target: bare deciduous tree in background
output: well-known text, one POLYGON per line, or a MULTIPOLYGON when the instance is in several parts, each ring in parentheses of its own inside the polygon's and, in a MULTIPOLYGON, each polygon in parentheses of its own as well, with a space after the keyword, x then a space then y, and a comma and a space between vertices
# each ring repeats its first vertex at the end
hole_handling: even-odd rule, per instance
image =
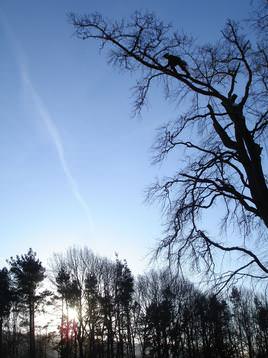
POLYGON ((146 102, 148 93, 154 82, 159 81, 163 84, 168 98, 173 98, 181 104, 181 113, 174 121, 161 128, 155 147, 156 151, 155 162, 160 162, 166 158, 170 152, 177 152, 181 156, 180 147, 185 149, 184 157, 189 159, 187 165, 179 164, 173 176, 156 183, 151 187, 150 198, 158 197, 164 202, 167 216, 167 229, 164 237, 158 247, 157 252, 166 252, 169 259, 181 262, 191 259, 194 264, 208 272, 216 272, 218 252, 223 254, 228 253, 243 257, 243 261, 238 260, 236 266, 221 274, 221 288, 234 278, 244 275, 268 277, 268 265, 259 253, 256 247, 258 241, 263 239, 266 246, 268 221, 268 190, 264 164, 268 154, 265 147, 268 107, 268 60, 267 25, 268 1, 261 1, 250 22, 246 23, 246 30, 236 22, 228 21, 215 44, 200 45, 191 37, 174 31, 171 25, 166 25, 153 14, 136 12, 129 21, 111 22, 107 21, 99 14, 84 16, 69 15, 79 39, 94 39, 99 41, 101 49, 108 48, 110 63, 123 69, 136 72, 141 75, 135 87, 135 110, 140 111, 146 102), (215 218, 220 211, 220 229, 226 229, 226 237, 216 234, 207 223, 215 218), (256 35, 254 39, 252 35, 249 40, 247 35, 254 27, 256 35), (238 227, 239 234, 232 231, 233 227, 238 227))

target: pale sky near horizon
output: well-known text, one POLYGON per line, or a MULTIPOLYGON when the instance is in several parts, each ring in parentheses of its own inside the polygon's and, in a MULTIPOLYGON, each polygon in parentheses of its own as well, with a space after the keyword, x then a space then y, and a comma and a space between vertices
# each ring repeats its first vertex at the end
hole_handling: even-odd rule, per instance
POLYGON ((1 220, 0 231, 1 247, 0 266, 11 256, 27 253, 29 247, 33 248, 45 265, 53 252, 60 252, 71 246, 87 246, 102 256, 113 257, 115 252, 127 260, 134 273, 141 273, 146 266, 146 256, 161 236, 163 219, 158 205, 147 206, 144 202, 144 190, 155 178, 173 170, 169 165, 151 166, 151 146, 156 133, 155 129, 178 114, 178 108, 164 100, 161 91, 153 91, 150 108, 144 110, 142 120, 131 117, 132 107, 131 88, 135 83, 135 77, 107 65, 104 53, 100 54, 95 42, 77 40, 73 35, 73 29, 67 18, 69 11, 81 14, 98 11, 112 19, 128 16, 136 10, 146 9, 155 12, 159 17, 192 34, 202 43, 216 39, 227 18, 242 19, 247 17, 250 9, 250 0, 224 1, 203 0, 160 1, 146 0, 129 1, 121 0, 109 1, 57 0, 38 1, 0 0, 0 163, 1 167, 0 184, 1 190, 0 213, 1 220))

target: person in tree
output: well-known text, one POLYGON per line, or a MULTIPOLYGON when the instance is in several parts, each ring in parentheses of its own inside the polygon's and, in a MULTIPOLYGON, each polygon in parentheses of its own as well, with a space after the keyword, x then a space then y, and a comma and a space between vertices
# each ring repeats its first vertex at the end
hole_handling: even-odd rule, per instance
POLYGON ((135 90, 134 111, 139 113, 148 100, 148 94, 156 81, 163 84, 167 97, 185 105, 173 121, 161 127, 155 145, 154 163, 162 162, 171 152, 180 155, 181 150, 185 150, 184 160, 174 167, 174 173, 152 185, 148 194, 149 201, 157 197, 163 201, 167 227, 165 234, 156 249, 156 256, 165 252, 169 261, 179 263, 178 267, 187 260, 192 262, 193 266, 213 275, 218 272, 216 284, 221 290, 239 275, 268 278, 268 267, 258 249, 257 242, 263 235, 267 235, 268 221, 268 192, 265 142, 268 128, 267 114, 268 70, 267 38, 268 26, 268 4, 266 0, 256 1, 257 11, 252 17, 252 24, 256 30, 255 37, 250 26, 246 35, 239 23, 228 20, 218 40, 213 44, 197 44, 192 37, 175 31, 170 24, 166 24, 150 12, 135 12, 129 20, 111 22, 98 13, 81 16, 70 13, 70 18, 78 38, 97 40, 101 49, 108 51, 110 63, 140 75, 136 82, 135 90), (219 255, 225 260, 226 253, 232 256, 234 265, 227 272, 220 272, 223 266, 217 267, 219 255), (218 235, 212 233, 208 223, 212 215, 219 227, 218 235), (230 227, 238 228, 238 240, 233 244, 234 234, 230 227), (229 235, 221 236, 223 227, 229 235), (243 261, 236 260, 243 255, 243 261))

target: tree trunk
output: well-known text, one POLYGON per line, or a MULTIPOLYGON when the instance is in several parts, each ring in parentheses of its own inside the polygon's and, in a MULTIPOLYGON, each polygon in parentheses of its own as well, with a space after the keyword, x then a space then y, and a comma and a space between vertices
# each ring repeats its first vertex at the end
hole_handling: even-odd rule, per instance
POLYGON ((257 214, 264 222, 267 228, 268 226, 268 190, 265 176, 263 172, 261 156, 262 148, 255 141, 249 130, 248 130, 242 108, 225 106, 226 109, 235 125, 235 133, 237 145, 237 149, 239 160, 242 164, 247 175, 249 187, 251 194, 257 209, 257 214))
POLYGON ((35 331, 34 314, 34 304, 32 300, 30 298, 29 306, 30 324, 30 358, 35 358, 35 331))
POLYGON ((79 358, 83 358, 84 357, 83 350, 83 340, 81 336, 78 336, 78 340, 79 354, 79 358))
POLYGON ((1 316, 0 321, 0 357, 3 357, 3 320, 1 316))

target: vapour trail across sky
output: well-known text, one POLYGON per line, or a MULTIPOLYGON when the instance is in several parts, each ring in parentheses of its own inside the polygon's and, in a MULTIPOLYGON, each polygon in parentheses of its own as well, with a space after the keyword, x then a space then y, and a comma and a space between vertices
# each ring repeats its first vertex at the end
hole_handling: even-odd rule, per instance
POLYGON ((43 101, 41 97, 35 88, 26 65, 27 62, 25 53, 19 44, 14 33, 8 23, 2 12, 0 12, 0 21, 4 30, 12 45, 12 48, 16 57, 22 81, 30 96, 42 122, 46 129, 49 136, 53 143, 57 153, 59 161, 73 195, 84 211, 89 223, 89 230, 92 234, 94 225, 90 208, 83 196, 66 160, 63 143, 57 127, 43 101))

